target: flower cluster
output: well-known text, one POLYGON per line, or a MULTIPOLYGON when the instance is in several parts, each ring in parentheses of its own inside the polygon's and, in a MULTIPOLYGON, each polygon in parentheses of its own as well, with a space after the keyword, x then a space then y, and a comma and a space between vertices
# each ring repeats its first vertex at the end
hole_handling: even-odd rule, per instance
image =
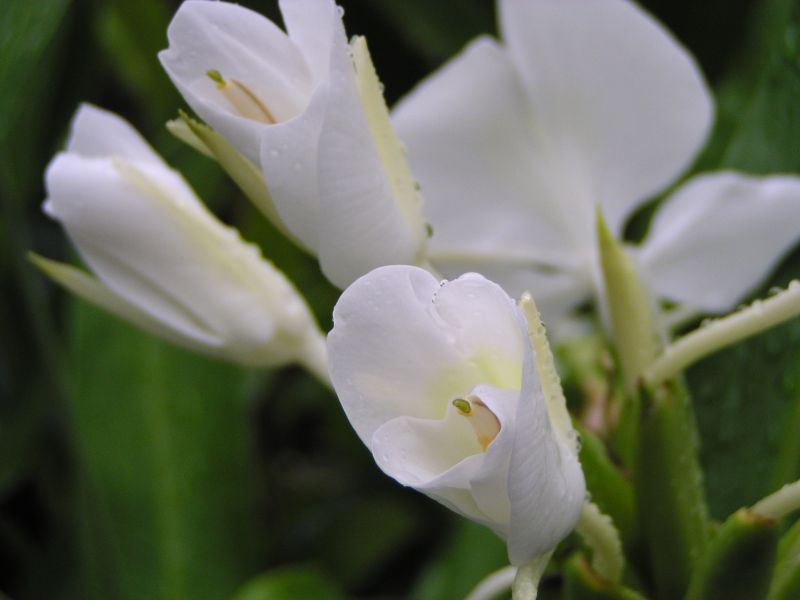
POLYGON ((498 0, 502 42, 482 36, 403 99, 390 116, 364 38, 346 39, 341 10, 330 0, 280 0, 286 32, 263 16, 226 1, 186 0, 168 29, 169 47, 158 55, 163 68, 203 124, 186 117, 172 131, 219 162, 243 188, 257 189, 257 205, 289 239, 318 258, 324 276, 343 290, 326 343, 302 295, 256 248, 210 214, 183 179, 121 118, 86 104, 76 113, 66 148, 47 167, 45 212, 61 223, 94 275, 38 257, 33 260, 56 281, 106 310, 186 347, 252 367, 301 363, 333 386, 355 431, 386 474, 491 529, 507 541, 510 562, 523 566, 545 556, 584 519, 592 518, 574 432, 537 310, 528 296, 519 305, 509 297, 531 292, 558 340, 575 331, 567 326, 589 299, 603 322, 612 305, 635 306, 638 290, 659 300, 647 328, 663 333, 670 323, 667 306, 695 313, 727 312, 756 287, 800 235, 800 178, 788 175, 758 177, 732 172, 705 173, 669 189, 689 167, 708 136, 713 116, 712 98, 694 60, 663 27, 629 0, 498 0), (625 223, 640 206, 664 195, 643 243, 625 246, 625 223), (620 254, 603 253, 602 243, 618 244, 620 254), (596 232, 606 224, 610 242, 596 232))

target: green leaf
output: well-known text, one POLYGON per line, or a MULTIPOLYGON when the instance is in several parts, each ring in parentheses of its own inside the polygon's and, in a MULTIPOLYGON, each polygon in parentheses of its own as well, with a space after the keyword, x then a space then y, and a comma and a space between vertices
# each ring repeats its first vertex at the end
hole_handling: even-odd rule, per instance
POLYGON ((794 600, 800 596, 800 521, 797 521, 781 538, 778 548, 778 560, 767 598, 771 600, 794 600))
POLYGON ((426 569, 410 596, 416 600, 440 600, 444 598, 463 598, 487 575, 508 564, 507 551, 504 543, 488 529, 470 521, 460 519, 455 532, 440 553, 426 569))
MULTIPOLYGON (((791 448, 800 438, 800 422, 796 409, 800 379, 800 326, 793 322, 712 357, 690 370, 688 376, 703 442, 701 458, 707 475, 710 507, 713 515, 722 517, 770 492, 798 475, 796 457, 791 448)), ((754 173, 800 172, 800 155, 797 151, 800 127, 797 109, 800 104, 800 6, 795 0, 763 0, 754 4, 748 24, 750 34, 741 41, 741 55, 718 87, 718 117, 714 137, 700 163, 702 168, 732 168, 754 173)), ((791 279, 800 276, 800 259, 795 255, 768 284, 783 286, 791 279)))
POLYGON ((82 539, 83 598, 91 599, 214 600, 229 596, 243 579, 255 570, 257 539, 268 535, 254 524, 254 486, 245 395, 247 378, 237 369, 171 347, 149 335, 137 331, 81 303, 75 310, 70 351, 73 429, 80 467, 79 527, 82 539))
POLYGON ((564 600, 644 600, 644 597, 635 591, 618 584, 611 584, 601 579, 597 574, 593 572, 586 558, 579 553, 575 553, 565 564, 564 575, 564 600))
POLYGON ((330 579, 315 567, 301 566, 292 566, 270 571, 259 575, 249 581, 232 596, 230 600, 344 600, 345 596, 330 579))
POLYGON ((703 489, 702 475, 698 461, 696 436, 689 402, 685 391, 679 383, 674 381, 652 390, 643 389, 643 404, 635 487, 640 524, 648 547, 657 597, 667 599, 680 598, 687 588, 691 575, 708 542, 709 524, 703 489))
POLYGON ((345 506, 327 508, 328 526, 317 541, 320 562, 346 586, 356 587, 375 577, 395 558, 400 550, 407 547, 420 532, 419 520, 412 507, 392 495, 378 494, 354 499, 345 506))
POLYGON ((728 600, 750 600, 765 597, 775 562, 778 540, 778 529, 776 521, 764 518, 746 509, 741 509, 735 513, 724 523, 708 546, 692 578, 685 600, 715 600, 721 598, 728 600))
POLYGON ((0 96, 0 147, 5 147, 10 129, 14 126, 19 115, 19 111, 30 103, 32 92, 44 82, 39 77, 43 56, 50 46, 69 5, 68 0, 45 0, 37 2, 31 2, 27 0, 5 0, 0 15, 0 79, 3 83, 4 92, 0 96))
POLYGON ((157 53, 167 46, 166 31, 171 16, 166 4, 158 0, 138 0, 134 3, 123 0, 112 0, 98 3, 95 13, 95 26, 98 44, 111 66, 118 83, 126 89, 128 93, 139 99, 138 106, 148 113, 150 121, 163 123, 173 114, 181 99, 158 62, 157 53))
POLYGON ((602 440, 586 429, 578 426, 581 439, 580 461, 583 469, 589 494, 592 500, 602 511, 610 517, 620 534, 628 555, 634 557, 640 555, 638 549, 641 542, 638 527, 632 483, 622 473, 619 467, 613 463, 602 440))

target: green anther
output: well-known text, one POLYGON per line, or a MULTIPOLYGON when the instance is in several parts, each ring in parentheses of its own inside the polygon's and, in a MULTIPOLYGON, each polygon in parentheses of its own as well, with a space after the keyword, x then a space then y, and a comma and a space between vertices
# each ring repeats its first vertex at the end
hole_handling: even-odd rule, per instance
POLYGON ((219 70, 211 69, 206 71, 206 75, 216 83, 221 84, 225 83, 225 81, 219 70))
POLYGON ((468 415, 472 412, 471 404, 466 400, 462 398, 457 398, 452 401, 453 406, 463 415, 468 415))

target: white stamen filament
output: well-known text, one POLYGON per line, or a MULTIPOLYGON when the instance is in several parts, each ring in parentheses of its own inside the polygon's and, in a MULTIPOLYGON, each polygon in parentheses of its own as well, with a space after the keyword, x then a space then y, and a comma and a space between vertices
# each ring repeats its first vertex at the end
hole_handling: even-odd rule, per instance
POLYGON ((275 124, 277 121, 272 113, 263 101, 248 87, 240 81, 233 79, 225 79, 219 71, 209 70, 206 75, 217 83, 216 88, 223 94, 233 107, 242 117, 268 124, 275 124))
POLYGON ((484 452, 490 443, 494 440, 501 428, 500 422, 493 412, 488 408, 478 396, 474 395, 469 395, 464 398, 459 398, 452 401, 452 403, 461 415, 467 418, 474 431, 484 452))

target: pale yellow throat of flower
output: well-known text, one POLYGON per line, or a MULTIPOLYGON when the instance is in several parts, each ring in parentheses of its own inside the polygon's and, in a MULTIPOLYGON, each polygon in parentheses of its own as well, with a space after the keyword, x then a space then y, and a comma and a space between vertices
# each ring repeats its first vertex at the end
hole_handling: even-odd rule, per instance
POLYGON ((467 418, 475 433, 482 450, 485 451, 500 431, 501 426, 499 421, 495 414, 488 408, 478 396, 472 394, 462 398, 458 398, 452 401, 453 406, 457 409, 460 415, 467 418))
POLYGON ((350 43, 358 90, 364 112, 381 161, 390 186, 393 199, 407 224, 420 243, 420 260, 429 234, 422 216, 420 196, 417 183, 413 176, 401 144, 395 133, 383 94, 383 88, 378 78, 364 37, 356 36, 350 43))
POLYGON ((256 93, 240 81, 233 79, 225 79, 219 70, 210 69, 206 72, 207 76, 216 83, 216 88, 242 117, 267 124, 275 124, 277 121, 265 102, 258 97, 256 93))

